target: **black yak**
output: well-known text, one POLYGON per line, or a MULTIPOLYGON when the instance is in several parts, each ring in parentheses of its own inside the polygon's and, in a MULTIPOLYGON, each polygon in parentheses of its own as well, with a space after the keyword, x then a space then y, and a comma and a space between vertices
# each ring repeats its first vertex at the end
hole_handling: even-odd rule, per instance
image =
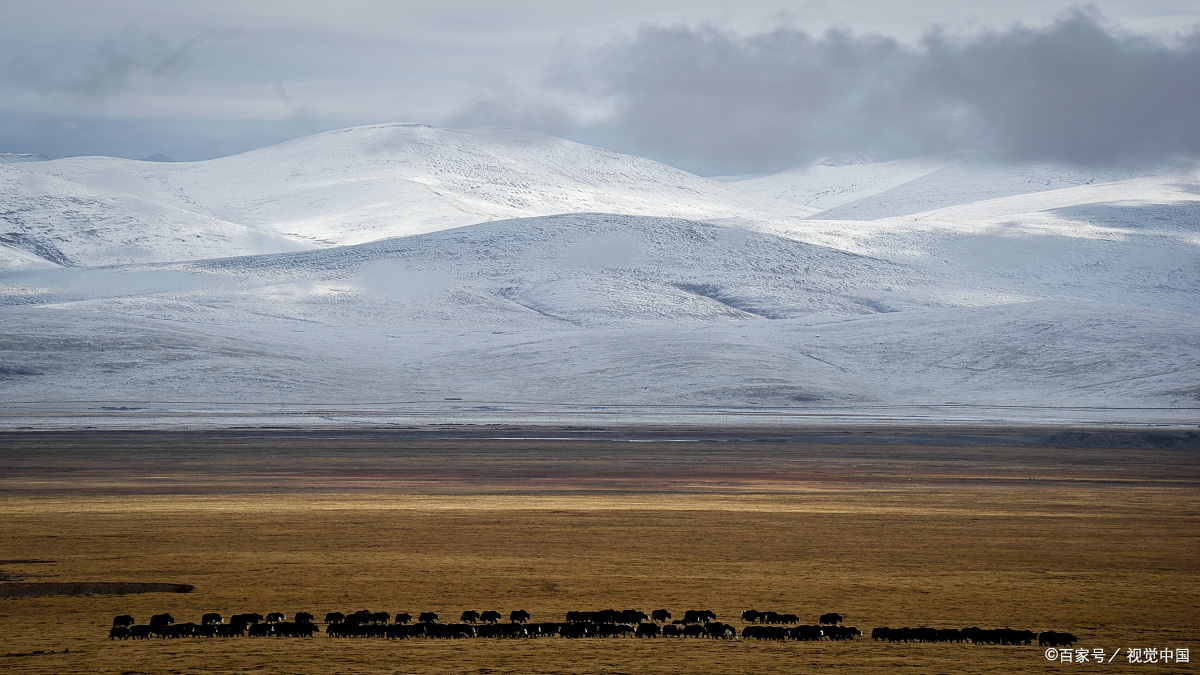
POLYGON ((651 623, 639 623, 635 630, 635 636, 639 638, 650 637, 659 637, 662 633, 661 629, 657 624, 651 623))
POLYGON ((659 622, 669 621, 672 617, 671 613, 665 609, 657 609, 652 611, 651 616, 654 621, 659 622))
POLYGON ((1037 637, 1039 646, 1057 647, 1070 646, 1077 642, 1077 638, 1073 634, 1061 632, 1049 631, 1042 631, 1037 637))
POLYGON ((160 633, 170 624, 174 623, 173 617, 167 613, 162 613, 164 614, 153 615, 149 621, 149 625, 151 632, 160 633))
POLYGON ((127 627, 133 625, 135 622, 134 618, 130 615, 126 614, 127 615, 121 615, 114 617, 112 625, 114 627, 127 627))
POLYGON ((510 614, 510 622, 515 623, 525 623, 530 619, 530 615, 528 611, 524 610, 513 610, 510 614))

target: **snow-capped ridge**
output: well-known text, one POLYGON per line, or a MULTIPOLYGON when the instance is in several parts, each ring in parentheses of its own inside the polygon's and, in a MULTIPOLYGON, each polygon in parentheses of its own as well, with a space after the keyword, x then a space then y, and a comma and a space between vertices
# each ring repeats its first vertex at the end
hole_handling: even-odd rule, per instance
POLYGON ((21 165, 27 173, 0 184, 0 200, 23 204, 20 216, 5 216, 11 227, 47 241, 74 241, 76 265, 178 260, 179 246, 150 247, 150 242, 186 238, 219 222, 225 228, 262 232, 265 248, 253 251, 238 243, 223 244, 217 237, 200 236, 216 255, 267 252, 305 246, 333 246, 415 234, 503 219, 583 212, 676 217, 700 220, 740 217, 768 220, 804 218, 814 210, 752 195, 647 159, 611 152, 534 132, 508 128, 450 130, 415 124, 381 124, 331 131, 224 158, 197 162, 165 163, 94 157, 72 158, 21 165), (125 222, 129 231, 120 238, 146 241, 136 257, 116 259, 109 251, 126 247, 124 241, 101 242, 88 222, 125 222), (174 233, 164 233, 161 226, 142 224, 144 209, 171 211, 174 233), (65 221, 57 216, 53 204, 71 202, 84 193, 89 196, 65 221), (85 253, 83 241, 93 241, 95 256, 85 253))

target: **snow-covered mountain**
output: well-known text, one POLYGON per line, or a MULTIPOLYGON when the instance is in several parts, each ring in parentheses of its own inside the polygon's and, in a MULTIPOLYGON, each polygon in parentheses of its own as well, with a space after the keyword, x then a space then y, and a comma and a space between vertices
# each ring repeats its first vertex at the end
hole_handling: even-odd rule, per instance
POLYGON ((970 156, 885 162, 839 160, 761 178, 721 184, 645 160, 515 130, 450 131, 410 125, 388 125, 333 132, 210 162, 166 164, 90 157, 0 167, 0 425, 57 423, 107 408, 147 408, 130 423, 152 424, 233 406, 251 416, 284 403, 302 410, 350 405, 358 419, 379 421, 380 409, 418 419, 563 420, 562 410, 637 419, 704 419, 714 411, 796 421, 811 415, 932 420, 968 415, 975 420, 1067 420, 1169 422, 1200 419, 1200 174, 1193 170, 1138 176, 1046 168, 989 166, 970 156))
POLYGON ((1137 177, 1142 173, 1133 171, 1092 170, 1052 166, 1018 166, 993 163, 976 153, 958 153, 952 156, 875 162, 859 154, 837 158, 824 158, 808 166, 756 178, 728 183, 753 194, 780 199, 820 211, 811 217, 826 220, 869 220, 913 214, 950 206, 970 204, 986 200, 1085 185, 1102 184, 1137 177))
MULTIPOLYGON (((610 152, 532 132, 504 129, 456 131, 418 125, 395 124, 361 127, 325 133, 234 156, 202 162, 169 163, 86 157, 0 166, 0 203, 4 203, 3 224, 17 235, 0 243, 42 257, 54 264, 105 265, 230 256, 352 244, 509 218, 587 212, 698 218, 744 217, 765 220, 803 218, 815 211, 750 194, 642 158, 610 152)), ((0 271, 27 263, 12 251, 0 255, 0 271)))

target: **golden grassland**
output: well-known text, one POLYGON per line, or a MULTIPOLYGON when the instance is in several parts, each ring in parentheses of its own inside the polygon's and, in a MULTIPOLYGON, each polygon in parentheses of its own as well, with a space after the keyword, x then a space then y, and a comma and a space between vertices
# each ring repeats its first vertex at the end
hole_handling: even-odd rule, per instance
POLYGON ((822 612, 839 611, 867 634, 875 626, 1006 627, 1073 631, 1087 648, 1188 647, 1200 661, 1200 493, 1192 487, 951 484, 914 483, 905 485, 706 487, 660 492, 572 490, 454 494, 394 490, 273 494, 0 494, 0 558, 16 562, 0 565, 0 572, 31 581, 145 581, 195 584, 193 593, 31 598, 0 602, 0 655, 45 651, 42 655, 0 656, 0 668, 24 672, 133 672, 668 673, 780 673, 831 667, 840 672, 978 673, 1127 671, 1184 672, 1192 666, 1049 664, 1039 648, 960 645, 682 640, 409 640, 269 639, 110 641, 105 637, 113 615, 131 613, 142 623, 153 613, 168 611, 179 621, 198 621, 201 613, 328 611, 435 611, 455 619, 463 609, 529 610, 535 621, 560 620, 571 609, 711 609, 733 624, 743 608, 794 612, 811 624, 822 612))

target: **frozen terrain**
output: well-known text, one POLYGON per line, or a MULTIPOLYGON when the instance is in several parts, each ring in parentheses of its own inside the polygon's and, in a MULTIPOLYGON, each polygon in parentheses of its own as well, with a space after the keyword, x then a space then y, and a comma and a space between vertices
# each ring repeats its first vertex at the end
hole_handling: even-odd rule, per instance
POLYGON ((387 125, 327 133, 208 163, 152 163, 94 157, 0 165, 0 426, 327 421, 661 421, 771 423, 842 420, 1194 424, 1200 419, 1200 175, 1192 168, 1134 174, 988 165, 973 156, 893 162, 835 161, 769 176, 720 184, 652 162, 526 132, 387 125))

